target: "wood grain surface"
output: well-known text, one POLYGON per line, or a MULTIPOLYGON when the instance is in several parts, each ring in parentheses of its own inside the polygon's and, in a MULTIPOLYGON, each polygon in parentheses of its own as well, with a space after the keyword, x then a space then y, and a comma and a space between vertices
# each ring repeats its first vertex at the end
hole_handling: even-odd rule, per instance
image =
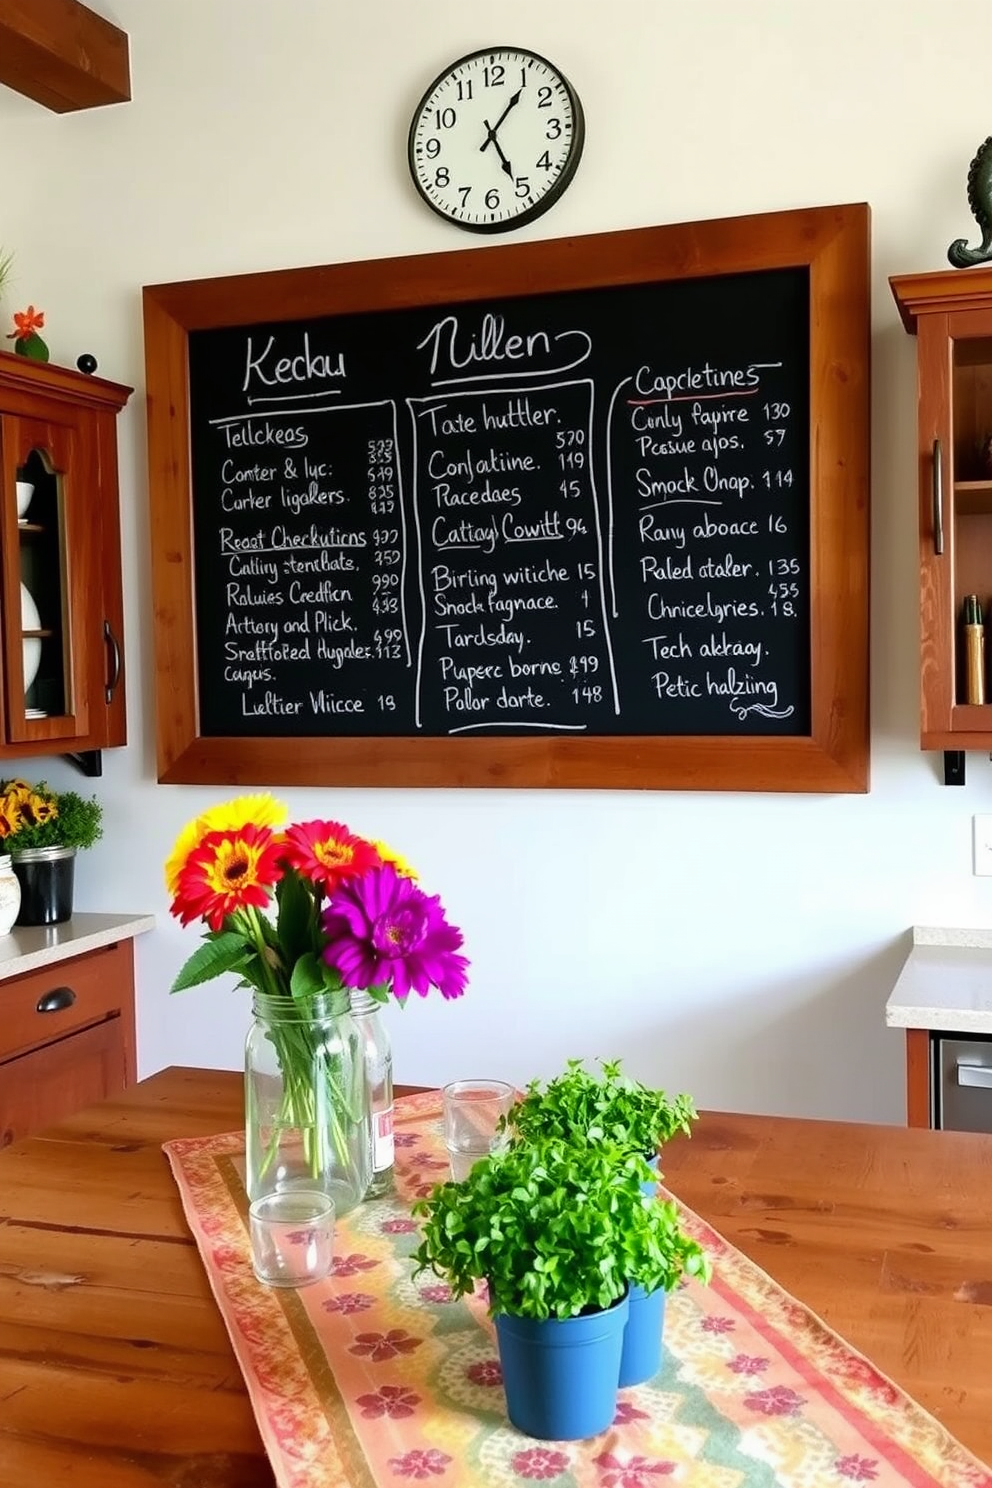
MULTIPOLYGON (((272 1488, 273 1482, 222 1321, 214 1304, 160 1144, 172 1138, 232 1130, 241 1124, 241 1078, 236 1074, 174 1068, 0 1153, 0 1484, 57 1488, 272 1488)), ((672 1143, 662 1163, 670 1186, 693 1208, 899 1383, 980 1457, 992 1461, 992 1137, 704 1112, 691 1141, 672 1143)))

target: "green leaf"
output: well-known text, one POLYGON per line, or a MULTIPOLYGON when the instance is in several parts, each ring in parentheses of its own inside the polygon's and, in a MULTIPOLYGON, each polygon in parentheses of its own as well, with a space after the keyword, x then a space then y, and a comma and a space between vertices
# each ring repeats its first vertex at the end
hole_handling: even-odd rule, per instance
POLYGON ((250 957, 251 947, 241 933, 229 931, 212 936, 191 955, 177 975, 170 989, 171 993, 181 991, 231 971, 243 971, 250 957))
POLYGON ((276 887, 278 939, 283 949, 287 964, 293 965, 305 954, 316 950, 313 937, 314 915, 312 892, 295 871, 288 869, 276 887))
POLYGON ((324 963, 314 952, 308 951, 297 959, 293 967, 290 982, 291 996, 297 1000, 310 998, 324 993, 325 985, 322 968, 324 963))

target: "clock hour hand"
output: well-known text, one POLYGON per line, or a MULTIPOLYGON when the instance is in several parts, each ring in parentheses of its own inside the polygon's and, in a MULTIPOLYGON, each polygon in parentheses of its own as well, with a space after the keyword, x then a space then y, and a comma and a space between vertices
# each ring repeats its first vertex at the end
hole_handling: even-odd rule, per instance
POLYGON ((480 149, 485 149, 491 142, 500 158, 502 171, 508 176, 512 178, 512 168, 496 137, 495 129, 490 129, 487 120, 482 120, 488 131, 487 139, 484 144, 480 149))
POLYGON ((486 138, 480 148, 481 153, 492 143, 500 156, 503 163, 502 168, 509 174, 509 164, 496 139, 498 131, 511 111, 519 102, 522 90, 518 89, 511 97, 495 125, 490 126, 487 120, 482 120, 487 132, 486 138))

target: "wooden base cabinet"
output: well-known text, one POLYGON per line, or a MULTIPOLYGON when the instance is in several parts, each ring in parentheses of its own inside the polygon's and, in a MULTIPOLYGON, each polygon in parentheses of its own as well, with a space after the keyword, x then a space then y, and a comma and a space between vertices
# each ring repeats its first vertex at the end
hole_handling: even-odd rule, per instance
POLYGON ((86 1106, 120 1091, 136 1080, 133 943, 130 939, 0 983, 0 1148, 41 1129, 86 1106))

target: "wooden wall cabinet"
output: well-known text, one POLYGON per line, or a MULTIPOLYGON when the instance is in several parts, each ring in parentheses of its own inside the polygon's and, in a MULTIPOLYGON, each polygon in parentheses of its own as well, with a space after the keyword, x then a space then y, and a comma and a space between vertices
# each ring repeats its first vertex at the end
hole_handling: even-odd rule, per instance
MULTIPOLYGON (((992 751, 992 700, 978 706, 966 699, 962 615, 964 596, 976 594, 987 616, 992 603, 992 267, 901 276, 889 280, 905 326, 918 339, 918 444, 921 621, 921 747, 952 752, 961 762, 947 777, 963 779, 963 751, 992 751)), ((992 698, 986 676, 986 698, 992 698)))
POLYGON ((121 1090, 136 1080, 133 941, 125 938, 115 944, 0 982, 0 1148, 121 1090))
POLYGON ((0 757, 53 753, 81 753, 126 743, 123 661, 123 616, 117 462, 116 417, 132 390, 70 369, 0 353, 0 757), (25 507, 26 484, 35 487, 25 507))

